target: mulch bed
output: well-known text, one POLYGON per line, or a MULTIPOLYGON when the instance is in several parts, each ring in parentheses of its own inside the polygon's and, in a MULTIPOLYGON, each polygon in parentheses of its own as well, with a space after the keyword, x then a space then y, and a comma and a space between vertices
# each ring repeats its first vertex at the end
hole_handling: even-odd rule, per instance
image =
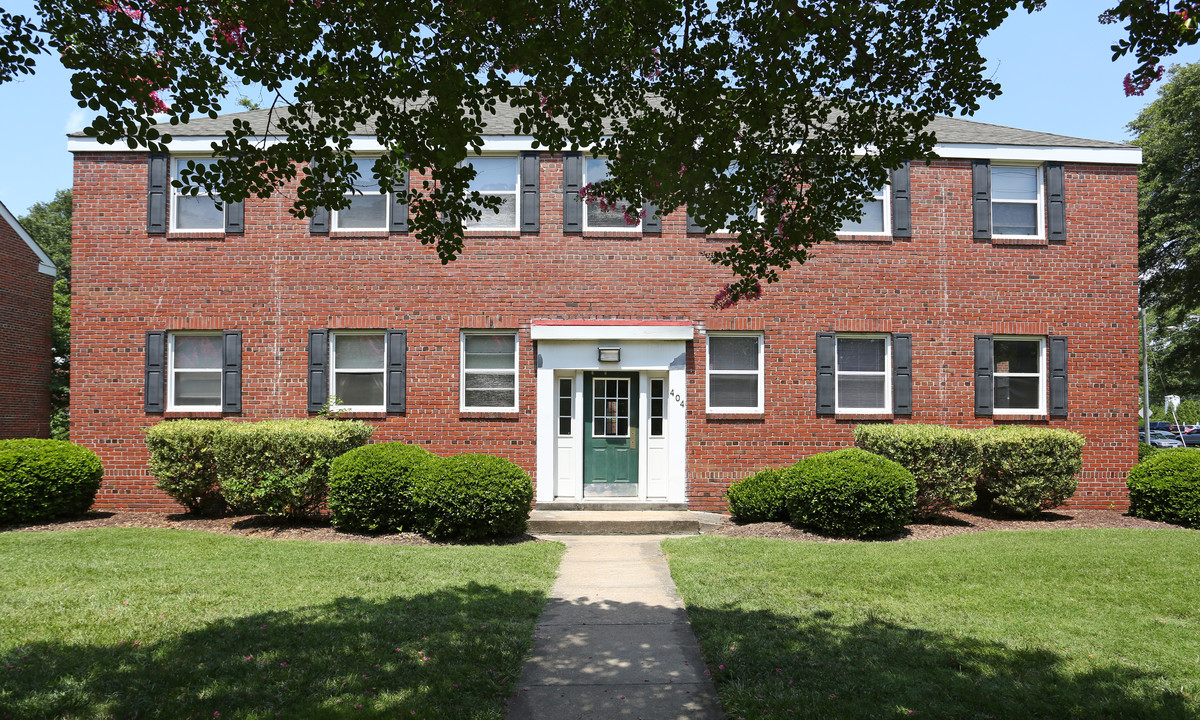
POLYGON ((187 513, 94 511, 81 518, 67 519, 45 523, 0 527, 0 531, 35 532, 117 527, 182 529, 203 531, 244 537, 331 542, 353 542, 384 545, 509 544, 540 540, 527 534, 480 543, 438 543, 416 533, 364 534, 340 531, 332 527, 327 519, 295 520, 280 519, 259 515, 204 517, 187 513))
MULTIPOLYGON (((401 533, 372 535, 338 531, 325 519, 287 520, 258 515, 203 517, 186 513, 93 511, 82 518, 43 523, 0 527, 0 531, 33 532, 118 527, 186 529, 257 538, 344 542, 390 545, 442 545, 416 533, 401 533)), ((1077 528, 1175 528, 1179 526, 1132 517, 1116 511, 1059 509, 1041 513, 1033 519, 1023 520, 992 516, 984 513, 951 511, 935 518, 911 524, 902 533, 874 540, 879 541, 920 540, 994 530, 1060 529, 1077 528)), ((822 542, 858 542, 850 539, 824 536, 778 522, 741 524, 727 518, 720 526, 705 530, 705 534, 730 537, 750 537, 822 542)), ((507 544, 540 540, 530 535, 525 534, 492 541, 485 544, 507 544)))
MULTIPOLYGON (((1030 519, 1015 519, 995 516, 979 512, 950 511, 932 519, 913 523, 901 533, 876 539, 874 541, 894 541, 921 540, 988 531, 1037 530, 1091 528, 1126 528, 1149 529, 1176 528, 1180 526, 1133 517, 1117 511, 1061 508, 1053 511, 1045 511, 1030 519)), ((730 520, 706 534, 730 537, 766 538, 822 542, 859 542, 851 539, 830 537, 803 530, 781 522, 739 524, 730 520)))

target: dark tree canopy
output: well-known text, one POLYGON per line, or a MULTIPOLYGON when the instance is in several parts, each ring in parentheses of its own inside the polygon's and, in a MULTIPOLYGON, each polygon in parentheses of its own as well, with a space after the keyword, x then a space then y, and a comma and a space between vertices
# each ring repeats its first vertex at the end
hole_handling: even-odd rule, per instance
POLYGON ((864 199, 904 160, 930 157, 935 139, 925 128, 933 115, 971 113, 981 97, 995 97, 1000 87, 987 77, 977 44, 1014 9, 1036 10, 1038 0, 772 0, 421 0, 398 2, 306 0, 260 0, 250 5, 230 0, 40 0, 34 20, 0 14, 0 82, 31 69, 30 56, 48 47, 72 73, 72 93, 81 105, 99 113, 85 132, 101 141, 165 150, 175 124, 222 111, 243 85, 261 89, 274 109, 272 130, 240 123, 212 148, 222 161, 176 180, 233 201, 268 196, 298 179, 294 213, 307 216, 316 207, 343 208, 356 171, 350 157, 351 135, 368 126, 384 150, 373 170, 385 192, 409 169, 430 169, 434 182, 410 188, 410 229, 445 262, 463 251, 463 220, 494 210, 496 203, 466 189, 475 172, 461 163, 482 146, 481 128, 497 102, 509 103, 521 110, 511 131, 553 151, 582 147, 610 159, 612 178, 587 189, 587 198, 640 208, 647 199, 668 213, 685 204, 701 224, 735 231, 737 240, 712 254, 712 261, 730 268, 736 279, 724 298, 751 296, 792 264, 803 262, 812 244, 832 240, 843 221, 858 218, 864 199))

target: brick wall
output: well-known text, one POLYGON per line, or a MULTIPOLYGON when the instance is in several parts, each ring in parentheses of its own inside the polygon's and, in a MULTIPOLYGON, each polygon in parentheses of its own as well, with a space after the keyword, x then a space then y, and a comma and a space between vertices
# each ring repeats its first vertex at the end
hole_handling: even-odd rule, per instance
POLYGON ((143 333, 152 329, 224 328, 243 331, 243 419, 306 416, 306 331, 330 326, 408 329, 408 412, 368 420, 377 427, 375 439, 414 441, 442 454, 481 450, 505 456, 535 473, 535 344, 528 339, 531 319, 689 320, 700 329, 758 328, 765 331, 766 411, 761 417, 736 419, 705 415, 705 346, 701 332, 688 351, 688 498, 695 509, 721 510, 727 484, 759 468, 786 464, 808 454, 850 445, 855 419, 815 416, 815 334, 820 331, 885 329, 913 334, 914 413, 907 421, 982 427, 998 422, 973 416, 973 335, 979 333, 1065 334, 1070 342, 1069 418, 1028 422, 1077 430, 1088 438, 1076 507, 1125 507, 1124 476, 1136 459, 1137 353, 1136 167, 1067 164, 1067 242, 1056 245, 971 241, 970 161, 944 161, 912 167, 912 240, 853 240, 814 249, 808 263, 790 271, 760 299, 723 312, 709 309, 714 294, 730 277, 702 257, 721 241, 687 235, 684 212, 665 217, 661 236, 561 235, 561 159, 545 155, 541 164, 541 233, 469 236, 464 256, 446 267, 409 235, 309 235, 306 223, 289 217, 290 194, 245 203, 245 236, 168 238, 146 236, 146 155, 80 152, 75 162, 72 437, 99 453, 107 471, 97 504, 109 508, 160 509, 172 506, 147 474, 142 429, 163 419, 142 412, 143 333), (520 413, 507 419, 459 414, 459 336, 461 328, 519 327, 520 413))
POLYGON ((51 312, 53 277, 38 271, 39 259, 4 219, 0 217, 0 335, 3 352, 0 358, 0 438, 48 437, 50 416, 49 382, 52 367, 51 348, 51 312))

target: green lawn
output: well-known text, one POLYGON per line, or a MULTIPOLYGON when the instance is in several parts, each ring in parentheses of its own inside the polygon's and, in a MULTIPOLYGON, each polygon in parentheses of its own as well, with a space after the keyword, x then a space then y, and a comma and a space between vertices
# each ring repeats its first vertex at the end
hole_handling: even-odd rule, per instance
POLYGON ((1200 717, 1200 532, 1180 530, 1066 530, 986 533, 919 542, 834 544, 704 537, 666 540, 669 563, 730 718, 1050 718, 1149 718, 1167 720, 1200 717))
POLYGON ((0 533, 0 718, 428 718, 504 718, 505 698, 512 692, 563 549, 558 543, 527 543, 507 546, 419 547, 257 540, 178 530, 107 529, 75 532, 0 533))

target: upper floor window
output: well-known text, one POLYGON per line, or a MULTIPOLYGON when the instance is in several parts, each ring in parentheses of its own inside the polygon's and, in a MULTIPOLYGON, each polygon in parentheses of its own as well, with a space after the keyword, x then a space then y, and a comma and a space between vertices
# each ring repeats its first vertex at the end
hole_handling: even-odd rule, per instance
POLYGON ((707 368, 708 403, 707 407, 710 412, 758 413, 763 412, 763 336, 759 333, 710 333, 708 337, 707 368))
POLYGON ((353 186, 359 193, 349 192, 345 194, 351 199, 349 207, 332 213, 332 228, 336 230, 387 230, 389 226, 390 194, 381 192, 378 180, 374 175, 375 158, 359 158, 354 160, 359 176, 354 182, 353 186))
POLYGON ((1043 232, 1042 185, 1041 168, 1036 166, 1011 166, 992 163, 990 169, 992 235, 1041 237, 1043 232))
POLYGON ((502 202, 498 211, 482 208, 482 218, 477 221, 470 221, 464 226, 469 230, 518 230, 519 196, 518 188, 519 170, 518 157, 486 157, 473 159, 466 163, 475 169, 477 175, 470 183, 468 189, 484 195, 498 198, 502 202))
MULTIPOLYGON (((627 222, 623 203, 618 202, 616 207, 609 207, 603 210, 599 202, 586 203, 584 217, 584 230, 628 230, 641 231, 642 221, 631 224, 627 222)), ((585 158, 583 184, 586 185, 607 180, 609 176, 608 158, 585 158)), ((638 207, 632 215, 636 217, 640 215, 642 209, 638 207)))
POLYGON ((344 331, 330 333, 331 364, 330 385, 331 404, 340 410, 359 411, 383 411, 385 404, 385 333, 378 331, 344 331))
POLYGON ((995 414, 1045 414, 1046 372, 1044 337, 1009 337, 995 336, 993 340, 993 386, 994 390, 993 405, 995 414))
MULTIPOLYGON (((171 193, 172 203, 171 214, 172 230, 225 230, 225 213, 222 207, 218 207, 212 196, 202 191, 193 196, 184 189, 172 186, 171 193)), ((182 175, 182 170, 190 164, 199 167, 209 168, 218 161, 214 158, 197 158, 175 157, 172 164, 172 178, 179 179, 182 175)))
POLYGON ((460 409, 464 411, 517 411, 517 335, 513 332, 464 332, 462 336, 461 357, 461 392, 460 409))
POLYGON ((222 332, 209 333, 170 333, 168 348, 167 399, 167 410, 176 411, 220 411, 222 403, 222 377, 223 361, 222 332))
POLYGON ((889 335, 846 335, 838 334, 836 338, 835 394, 836 412, 868 412, 891 413, 891 359, 889 335))
POLYGON ((889 187, 885 185, 873 191, 871 198, 863 201, 862 217, 857 221, 845 221, 838 232, 846 234, 890 234, 889 187))

